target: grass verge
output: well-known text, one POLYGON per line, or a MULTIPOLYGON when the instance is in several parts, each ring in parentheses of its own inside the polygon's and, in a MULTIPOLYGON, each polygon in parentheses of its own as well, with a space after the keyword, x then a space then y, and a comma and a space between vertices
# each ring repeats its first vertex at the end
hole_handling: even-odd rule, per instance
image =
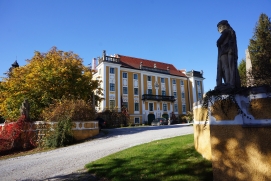
POLYGON ((199 154, 195 151, 194 147, 193 134, 189 135, 181 136, 178 137, 155 141, 145 144, 133 147, 111 155, 90 163, 85 166, 90 173, 94 174, 98 178, 106 180, 118 181, 133 180, 145 180, 166 181, 170 180, 187 181, 201 181, 208 181, 213 180, 212 175, 212 166, 210 161, 206 160, 199 154))

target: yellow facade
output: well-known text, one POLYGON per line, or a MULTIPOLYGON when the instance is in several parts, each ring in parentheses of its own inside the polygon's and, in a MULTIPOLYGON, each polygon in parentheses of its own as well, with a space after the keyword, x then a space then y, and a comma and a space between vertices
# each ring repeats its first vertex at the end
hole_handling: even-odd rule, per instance
MULTIPOLYGON (((102 81, 101 87, 104 91, 103 100, 96 109, 100 112, 113 107, 118 111, 123 106, 127 106, 131 122, 137 124, 142 124, 149 123, 150 119, 158 118, 163 116, 168 118, 175 114, 176 117, 180 114, 186 114, 187 112, 192 110, 191 103, 198 101, 198 97, 192 96, 198 94, 197 89, 197 85, 193 84, 195 80, 200 81, 203 85, 203 77, 198 77, 188 76, 175 68, 173 65, 169 64, 130 57, 123 56, 107 56, 103 55, 103 58, 99 60, 98 66, 96 68, 96 72, 93 77, 94 78, 102 81), (155 66, 151 68, 150 63, 155 66), (138 66, 137 68, 136 62, 138 62, 138 66)), ((201 89, 203 91, 202 86, 201 89)))

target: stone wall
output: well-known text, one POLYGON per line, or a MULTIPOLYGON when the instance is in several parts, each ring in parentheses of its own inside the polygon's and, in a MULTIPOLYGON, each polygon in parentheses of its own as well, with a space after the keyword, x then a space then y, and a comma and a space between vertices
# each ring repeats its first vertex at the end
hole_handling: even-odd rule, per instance
MULTIPOLYGON (((78 122, 73 122, 73 126, 72 130, 74 138, 78 141, 86 139, 94 136, 98 134, 99 134, 99 128, 98 121, 87 121, 83 122, 77 121, 78 122)), ((34 122, 34 127, 32 128, 36 131, 39 138, 42 139, 42 138, 46 133, 47 130, 48 132, 48 129, 52 129, 56 126, 57 122, 52 122, 36 121, 38 122, 34 122)))

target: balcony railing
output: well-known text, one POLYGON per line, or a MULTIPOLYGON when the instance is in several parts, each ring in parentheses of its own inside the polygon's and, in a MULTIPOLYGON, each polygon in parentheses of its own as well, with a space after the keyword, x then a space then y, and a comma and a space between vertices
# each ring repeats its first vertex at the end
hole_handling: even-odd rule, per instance
POLYGON ((142 100, 149 100, 164 101, 168 101, 173 102, 175 101, 175 97, 173 96, 156 95, 148 94, 143 94, 142 96, 142 100))
POLYGON ((120 63, 120 58, 116 57, 109 56, 105 56, 103 57, 98 59, 98 63, 100 64, 100 63, 105 61, 108 62, 120 63))

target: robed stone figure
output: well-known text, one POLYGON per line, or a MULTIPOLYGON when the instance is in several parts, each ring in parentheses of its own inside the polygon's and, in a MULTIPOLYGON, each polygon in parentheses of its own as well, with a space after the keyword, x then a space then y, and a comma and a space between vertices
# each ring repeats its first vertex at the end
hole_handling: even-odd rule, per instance
POLYGON ((238 88, 241 86, 239 73, 237 68, 238 54, 236 35, 235 32, 229 24, 227 20, 222 20, 217 24, 218 30, 221 34, 221 35, 217 41, 218 53, 217 68, 217 72, 216 85, 215 89, 221 90, 221 91, 230 89, 234 88, 238 88))

